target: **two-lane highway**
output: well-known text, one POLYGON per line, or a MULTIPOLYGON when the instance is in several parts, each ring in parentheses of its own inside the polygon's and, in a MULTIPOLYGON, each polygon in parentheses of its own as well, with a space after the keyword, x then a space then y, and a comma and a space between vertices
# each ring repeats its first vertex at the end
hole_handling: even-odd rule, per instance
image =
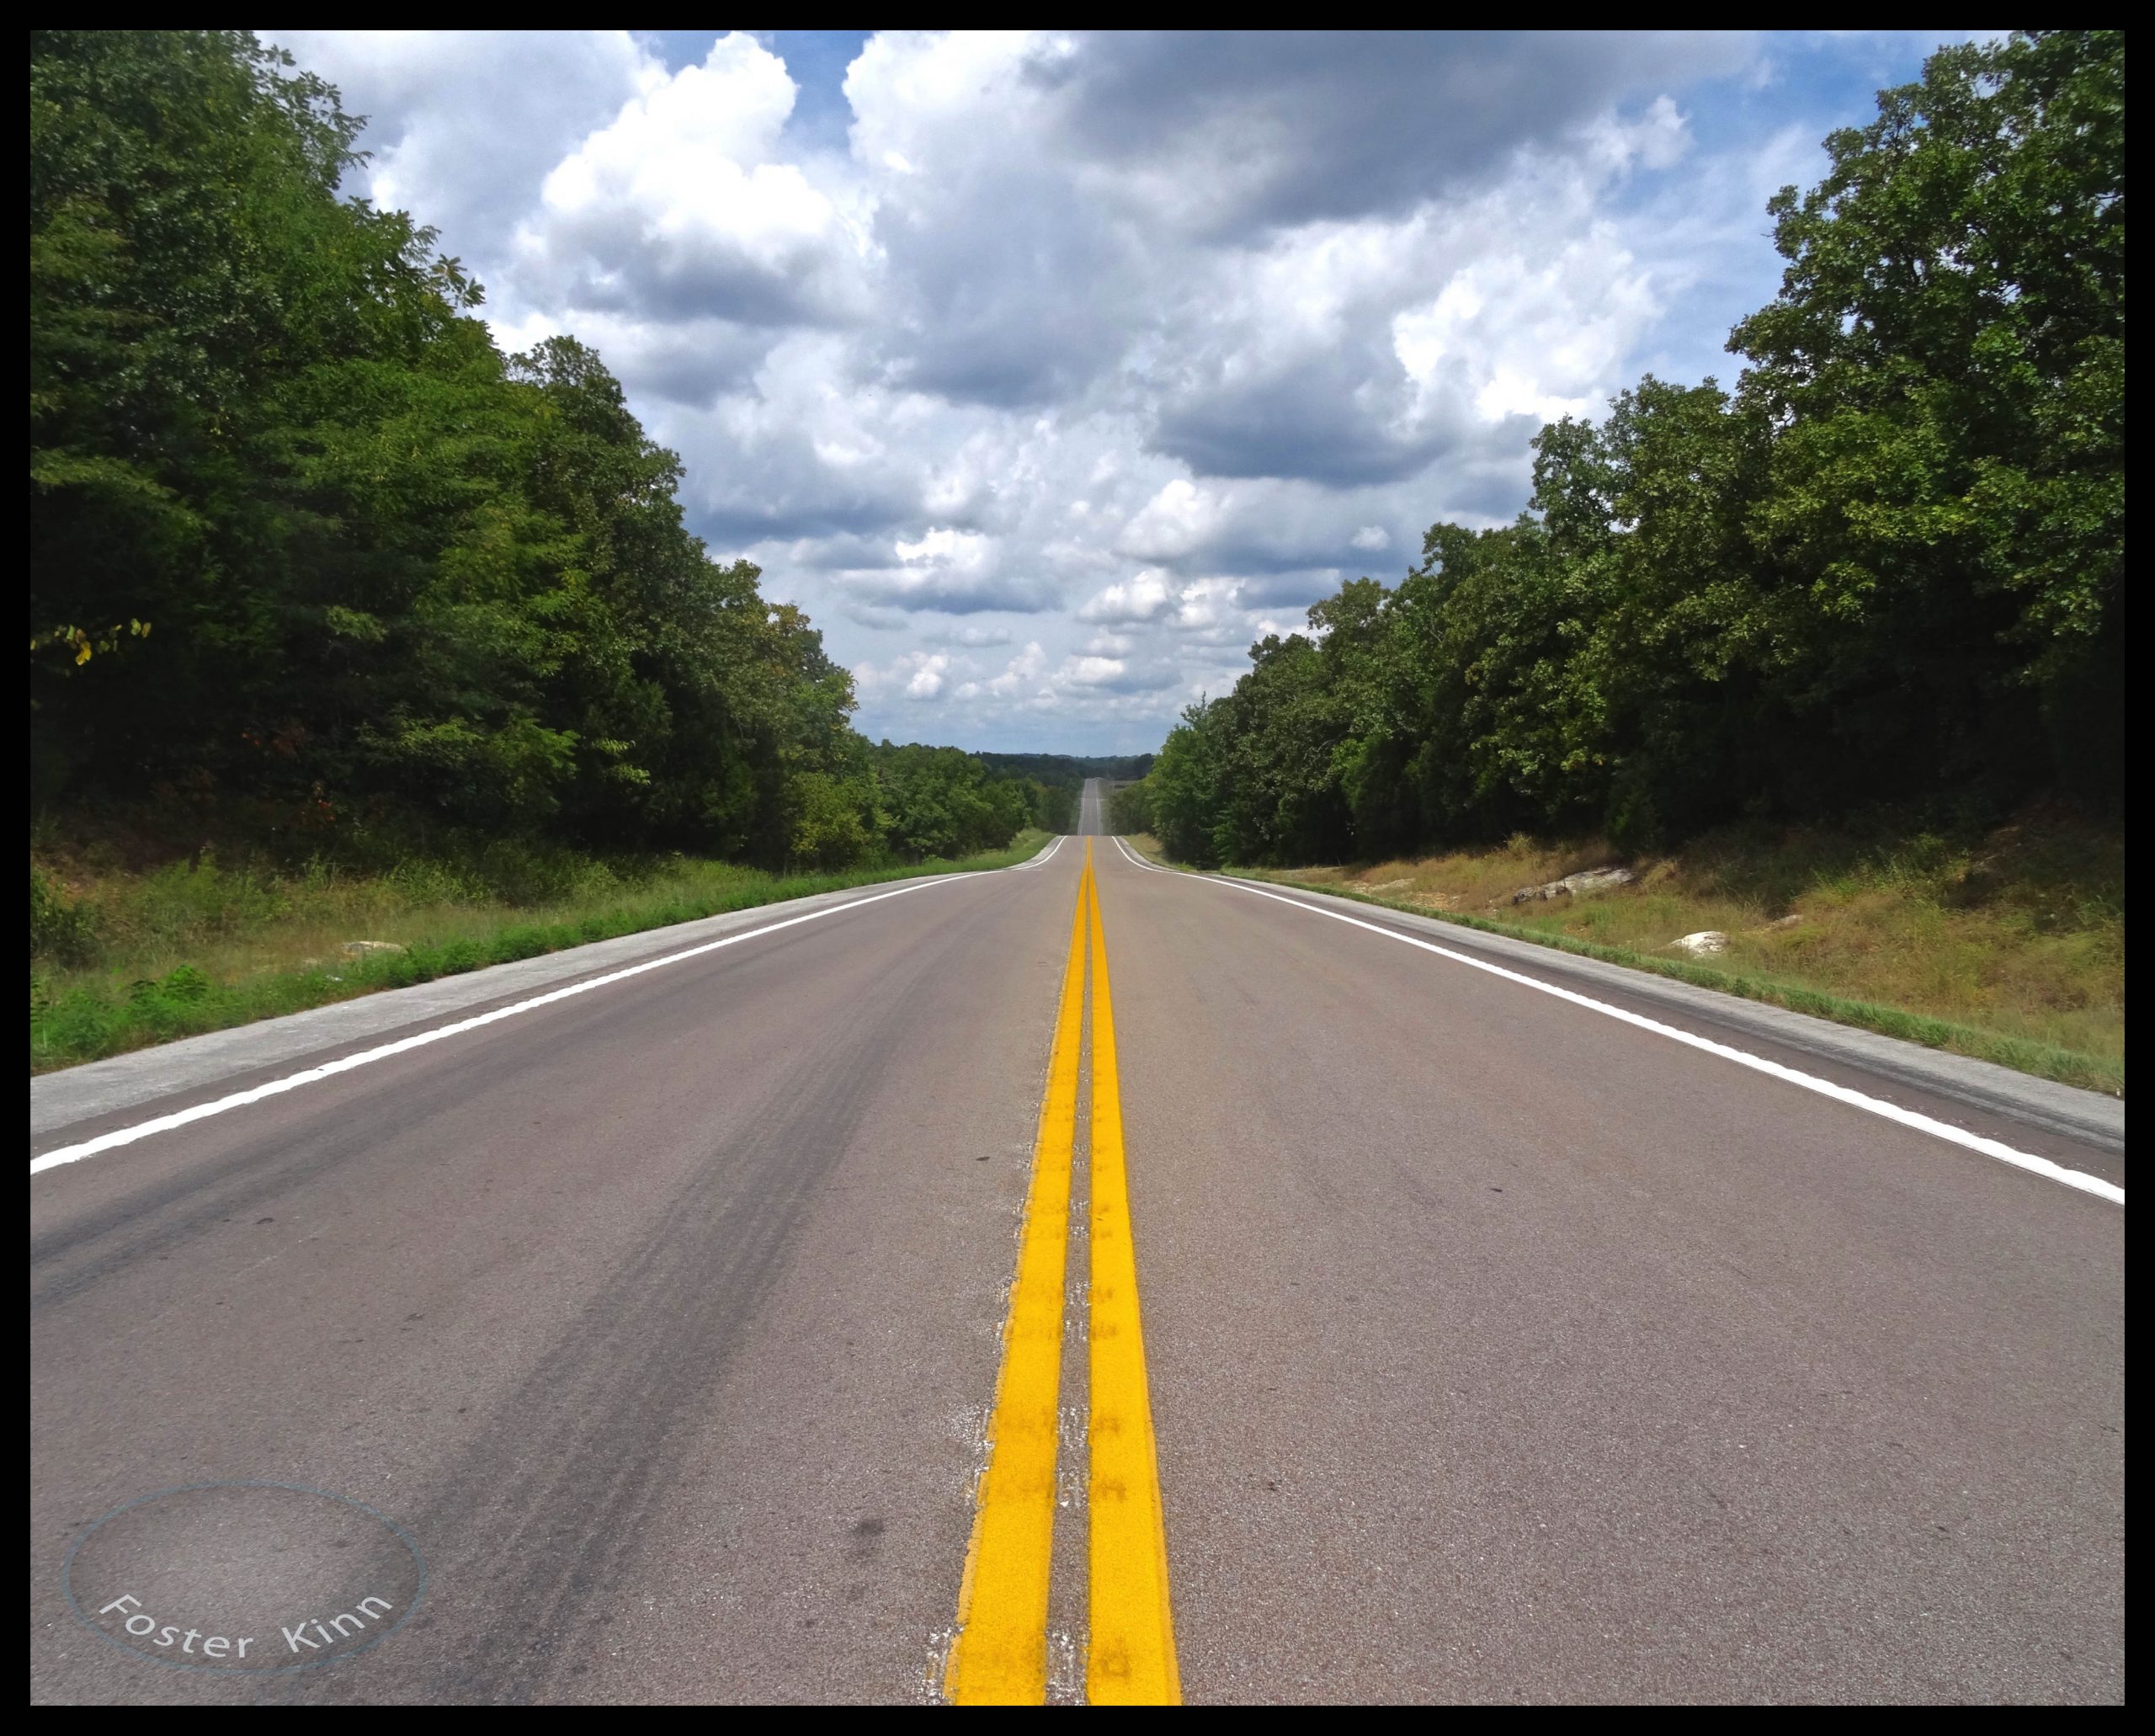
MULTIPOLYGON (((2122 1206, 1581 1004, 1221 882, 1154 870, 1106 837, 1097 785, 1073 837, 1036 864, 740 927, 727 945, 613 980, 408 1048, 439 1016, 39 1132, 33 1153, 86 1153, 32 1176, 32 1691, 40 1702, 902 1701, 954 1695, 974 1626, 1012 1395, 1052 1361, 1024 1520, 1045 1586, 1016 1630, 1048 1698, 1083 1698, 1092 1641, 1142 1589, 1101 1503, 1146 1498, 1141 1457, 1099 1453, 1147 1401, 1165 1568, 1157 1615, 1187 1700, 2110 1700, 2122 1697, 2122 1206), (267 1617, 244 1672, 191 1649, 237 1584, 359 1606, 366 1584, 278 1490, 142 1498, 200 1483, 297 1484, 392 1520, 425 1565, 370 1637, 267 1617), (376 1049, 379 1057, 262 1096, 260 1085, 376 1049), (230 1106, 122 1144, 96 1142, 216 1102, 230 1106), (1126 1318, 1090 1289, 1127 1256, 1126 1318), (128 1627, 152 1597, 184 1621, 128 1627)), ((2122 1158, 1992 1119, 1983 1133, 2116 1184, 2122 1158)))

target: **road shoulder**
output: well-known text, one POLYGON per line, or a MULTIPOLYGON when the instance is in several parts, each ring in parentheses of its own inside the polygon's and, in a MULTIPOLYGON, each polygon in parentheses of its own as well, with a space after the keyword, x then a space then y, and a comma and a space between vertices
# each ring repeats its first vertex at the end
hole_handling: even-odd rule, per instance
POLYGON ((739 931, 888 893, 895 885, 921 884, 969 876, 929 876, 916 882, 883 882, 753 907, 610 939, 194 1036, 30 1078, 30 1132, 34 1141, 65 1128, 253 1072, 535 993, 739 931))
POLYGON ((1950 1100, 1982 1113, 1998 1115, 2119 1153, 2125 1148, 2125 1104, 2119 1099, 1745 998, 1460 924, 1305 888, 1219 874, 1203 876, 1336 907, 1351 906, 1364 919, 1579 988, 1612 993, 1683 1013, 1727 1030, 1768 1040, 1817 1060, 1854 1068, 1881 1079, 1950 1100))
POLYGON ((1344 897, 1318 888, 1166 867, 1131 849, 1127 860, 1152 871, 1260 890, 1317 909, 1353 910, 1357 918, 1586 992, 1740 1040, 1763 1041, 1817 1063, 1957 1105, 1978 1115, 2031 1126, 2118 1157, 2125 1149, 2125 1105, 2122 1100, 1746 998, 1359 897, 1344 897))

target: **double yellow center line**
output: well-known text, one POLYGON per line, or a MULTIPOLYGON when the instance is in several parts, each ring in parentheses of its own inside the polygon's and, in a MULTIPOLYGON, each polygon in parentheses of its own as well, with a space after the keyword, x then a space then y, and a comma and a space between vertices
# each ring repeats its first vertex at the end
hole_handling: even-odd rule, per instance
POLYGON ((1170 1606, 1165 1533, 1139 1309, 1107 956, 1088 840, 1072 930, 990 1435, 944 1687, 955 1703, 1040 1704, 1046 1700, 1051 1568, 1054 1536, 1066 1270, 1087 959, 1092 966, 1092 1089, 1090 1199, 1088 1700, 1095 1704, 1178 1703, 1181 1696, 1170 1606))

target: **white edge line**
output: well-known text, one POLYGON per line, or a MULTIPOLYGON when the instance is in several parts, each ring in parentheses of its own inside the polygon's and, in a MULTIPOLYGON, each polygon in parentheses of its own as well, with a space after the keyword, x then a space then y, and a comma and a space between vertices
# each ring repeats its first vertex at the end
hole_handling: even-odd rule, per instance
POLYGON ((583 993, 782 929, 918 891, 978 877, 976 874, 961 873, 929 878, 867 897, 823 908, 636 964, 361 1052, 241 1091, 49 1152, 30 1160, 32 1175, 292 1090, 583 993))
POLYGON ((1170 875, 1174 877, 1188 877, 1174 875, 1174 871, 1164 868, 1147 860, 1131 849, 1125 842, 1122 835, 1115 834, 1112 839, 1124 856, 1135 865, 1149 871, 1170 875))
MULTIPOLYGON (((1382 936, 1555 997, 1981 1153, 2122 1206, 2126 1191, 2113 1183, 1832 1082, 1430 941, 1228 877, 1207 875, 1193 877, 1269 899, 1382 936)), ((1138 865, 1164 873, 1150 863, 1138 865)))

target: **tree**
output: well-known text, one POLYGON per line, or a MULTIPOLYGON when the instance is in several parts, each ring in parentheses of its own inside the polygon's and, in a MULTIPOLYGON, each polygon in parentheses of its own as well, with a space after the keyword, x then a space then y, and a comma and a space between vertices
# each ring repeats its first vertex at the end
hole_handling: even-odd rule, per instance
POLYGON ((1201 699, 1184 710, 1158 753, 1147 780, 1152 788, 1156 834, 1171 856, 1199 867, 1217 866, 1224 855, 1220 834, 1223 806, 1221 751, 1230 726, 1222 706, 1201 699))
POLYGON ((1785 188, 1772 202, 1778 246, 1790 263, 1779 297, 1737 327, 1730 345, 1753 359, 1743 390, 1777 428, 1771 491, 1754 515, 1759 541, 1807 585, 1822 631, 1811 664, 1817 703, 1885 713, 1933 778, 1998 768, 2019 776, 2115 775, 2122 670, 2125 223, 2124 42, 2121 32, 2043 32, 1941 51, 1915 83, 1881 93, 1876 121, 1828 137, 1829 173, 1806 194, 1785 188), (2047 718, 2053 757, 2044 765, 2035 713, 2047 718))

